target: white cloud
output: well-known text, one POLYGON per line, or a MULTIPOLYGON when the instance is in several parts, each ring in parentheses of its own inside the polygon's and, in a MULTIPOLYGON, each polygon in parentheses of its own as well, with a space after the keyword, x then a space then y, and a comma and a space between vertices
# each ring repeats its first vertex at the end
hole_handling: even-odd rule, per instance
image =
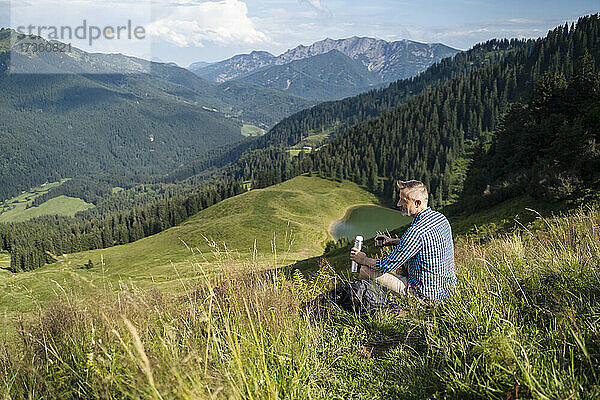
POLYGON ((329 12, 329 11, 321 2, 321 0, 300 0, 301 3, 305 3, 308 4, 318 10, 324 12, 329 12))
POLYGON ((535 38, 545 36, 549 30, 554 29, 555 26, 564 24, 564 21, 550 19, 540 20, 521 18, 502 19, 483 23, 425 27, 421 26, 401 26, 398 28, 403 36, 408 39, 423 42, 440 42, 453 47, 461 49, 471 48, 473 44, 483 42, 493 38, 535 38))
POLYGON ((178 7, 168 16, 153 22, 146 27, 151 35, 171 44, 181 47, 202 47, 207 42, 227 45, 236 44, 255 44, 270 43, 269 38, 262 32, 257 30, 253 22, 248 16, 248 10, 245 2, 238 0, 223 0, 197 3, 188 3, 183 7, 178 7))
POLYGON ((543 21, 533 19, 521 18, 512 18, 507 20, 508 23, 519 24, 538 24, 543 21))

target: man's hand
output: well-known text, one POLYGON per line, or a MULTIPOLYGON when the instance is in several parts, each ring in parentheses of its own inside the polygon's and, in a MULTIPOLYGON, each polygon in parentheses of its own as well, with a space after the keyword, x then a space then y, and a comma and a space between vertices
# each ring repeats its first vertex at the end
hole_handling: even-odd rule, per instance
POLYGON ((350 258, 351 260, 356 262, 360 265, 365 265, 373 267, 376 265, 375 261, 376 260, 371 258, 367 257, 365 253, 360 251, 356 248, 352 248, 350 254, 350 258))
POLYGON ((388 236, 384 234, 379 234, 375 237, 375 241, 376 247, 381 247, 395 245, 397 244, 397 239, 393 239, 388 236))
POLYGON ((364 262, 367 257, 365 253, 360 251, 356 248, 352 248, 350 254, 350 258, 351 260, 356 262, 361 265, 362 265, 366 264, 364 262))

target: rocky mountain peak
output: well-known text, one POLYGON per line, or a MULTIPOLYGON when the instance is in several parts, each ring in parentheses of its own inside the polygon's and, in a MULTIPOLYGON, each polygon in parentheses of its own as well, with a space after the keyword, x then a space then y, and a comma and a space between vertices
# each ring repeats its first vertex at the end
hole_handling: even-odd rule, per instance
POLYGON ((327 53, 336 50, 365 66, 367 70, 378 74, 382 82, 389 82, 415 75, 424 70, 432 64, 446 57, 452 56, 460 51, 438 43, 432 44, 418 43, 407 39, 391 42, 376 38, 353 36, 348 38, 338 39, 326 38, 309 45, 299 45, 295 48, 289 49, 279 56, 275 56, 265 51, 254 51, 249 54, 238 55, 224 61, 194 71, 200 76, 210 80, 221 82, 242 77, 271 66, 281 65, 327 53))

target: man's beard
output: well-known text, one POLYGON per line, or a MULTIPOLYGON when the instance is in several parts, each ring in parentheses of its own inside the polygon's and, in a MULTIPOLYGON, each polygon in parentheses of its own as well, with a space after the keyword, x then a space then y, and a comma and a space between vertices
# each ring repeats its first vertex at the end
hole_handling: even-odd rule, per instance
POLYGON ((409 209, 402 209, 401 211, 402 215, 406 217, 410 217, 411 216, 408 210, 409 209))

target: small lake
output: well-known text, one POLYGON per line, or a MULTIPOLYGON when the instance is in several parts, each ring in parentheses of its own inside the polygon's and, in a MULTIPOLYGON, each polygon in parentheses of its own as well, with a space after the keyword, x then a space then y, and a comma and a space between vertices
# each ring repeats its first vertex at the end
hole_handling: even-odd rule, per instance
POLYGON ((342 237, 346 237, 352 240, 357 235, 362 235, 365 239, 370 238, 376 235, 378 231, 381 232, 390 231, 407 224, 411 222, 412 218, 403 216, 401 212, 393 209, 370 205, 352 207, 343 218, 337 221, 332 225, 330 233, 337 240, 342 237))

